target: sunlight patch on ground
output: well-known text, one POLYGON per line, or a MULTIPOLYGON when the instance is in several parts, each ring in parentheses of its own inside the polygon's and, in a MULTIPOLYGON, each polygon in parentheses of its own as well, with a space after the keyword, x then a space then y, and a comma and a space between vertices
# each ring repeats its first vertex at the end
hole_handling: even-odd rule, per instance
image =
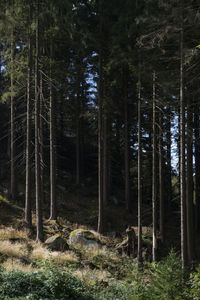
POLYGON ((108 277, 109 277, 110 273, 108 271, 102 270, 92 270, 88 267, 86 267, 82 269, 79 269, 73 272, 73 275, 77 276, 79 279, 83 280, 86 285, 95 285, 98 280, 98 282, 104 280, 108 277))
POLYGON ((28 230, 24 229, 25 230, 17 230, 12 227, 5 227, 7 228, 0 229, 0 240, 15 239, 27 239, 28 235, 28 230))
POLYGON ((11 243, 10 241, 6 240, 0 242, 0 253, 6 255, 13 257, 21 257, 26 255, 26 253, 27 249, 25 244, 23 243, 11 243))
POLYGON ((37 270, 38 269, 34 268, 30 265, 25 265, 10 258, 9 259, 2 263, 1 266, 8 271, 19 270, 19 271, 28 272, 32 272, 37 270))

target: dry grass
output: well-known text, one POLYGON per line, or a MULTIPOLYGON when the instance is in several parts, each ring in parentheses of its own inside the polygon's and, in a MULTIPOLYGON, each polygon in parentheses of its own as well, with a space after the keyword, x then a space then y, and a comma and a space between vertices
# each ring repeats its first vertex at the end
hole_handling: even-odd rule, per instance
MULTIPOLYGON (((142 233, 145 234, 152 235, 152 227, 143 226, 142 229, 142 233)), ((138 235, 138 227, 136 226, 132 227, 134 228, 136 235, 138 235)))
POLYGON ((22 264, 16 260, 10 258, 4 262, 1 266, 8 271, 19 270, 19 271, 28 272, 32 272, 38 269, 34 268, 30 265, 26 265, 22 264))
POLYGON ((1 229, 0 230, 0 240, 17 239, 27 239, 28 237, 28 230, 26 229, 21 230, 17 230, 12 227, 6 227, 1 229))
POLYGON ((119 257, 116 252, 111 251, 106 248, 105 246, 101 248, 94 248, 90 247, 90 248, 87 247, 80 249, 85 252, 84 253, 85 258, 90 258, 88 259, 92 260, 96 257, 101 257, 102 259, 102 261, 108 261, 119 262, 119 257))
POLYGON ((37 259, 41 260, 48 259, 50 258, 50 254, 49 250, 45 248, 42 244, 33 242, 32 247, 33 245, 33 250, 31 254, 31 259, 37 259))
POLYGON ((78 262, 78 258, 77 257, 74 253, 73 251, 67 251, 60 253, 62 252, 58 252, 54 251, 55 252, 50 253, 50 258, 55 262, 60 265, 67 263, 76 263, 78 262))
POLYGON ((26 255, 27 249, 25 244, 23 243, 14 243, 14 244, 7 240, 0 242, 0 253, 6 255, 13 257, 21 257, 26 255))
POLYGON ((88 267, 84 267, 86 268, 75 270, 73 273, 73 275, 84 281, 85 284, 88 285, 95 285, 97 281, 99 282, 108 278, 109 278, 110 274, 108 271, 102 270, 92 270, 88 267))
POLYGON ((55 251, 52 252, 50 251, 41 244, 34 243, 33 248, 34 248, 31 254, 31 258, 34 259, 45 260, 49 259, 55 262, 56 264, 61 265, 65 264, 66 263, 76 263, 78 262, 78 258, 77 257, 74 253, 73 251, 67 251, 63 252, 55 251))

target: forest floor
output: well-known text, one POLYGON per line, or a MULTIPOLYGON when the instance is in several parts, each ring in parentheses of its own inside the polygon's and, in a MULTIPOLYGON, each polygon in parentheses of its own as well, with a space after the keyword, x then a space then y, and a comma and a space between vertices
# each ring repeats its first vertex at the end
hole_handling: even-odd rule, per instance
MULTIPOLYGON (((39 244, 35 242, 35 234, 36 230, 35 221, 35 217, 33 214, 33 232, 31 238, 28 231, 24 226, 24 209, 19 205, 14 204, 10 202, 4 197, 0 195, 0 265, 3 270, 7 272, 11 272, 20 271, 26 273, 32 273, 42 271, 45 265, 51 265, 60 269, 67 270, 86 286, 92 289, 95 287, 94 293, 103 294, 110 294, 101 299, 122 299, 123 289, 130 281, 130 277, 133 276, 133 271, 137 266, 136 260, 128 257, 119 255, 115 249, 115 245, 123 240, 123 235, 119 234, 118 237, 99 237, 102 243, 102 247, 98 249, 84 247, 78 245, 74 246, 70 246, 69 250, 61 252, 48 250, 43 244, 39 244), (109 290, 116 289, 115 297, 109 290)), ((53 235, 58 234, 68 241, 69 233, 73 230, 79 228, 94 229, 97 216, 96 206, 90 197, 90 207, 86 201, 87 197, 81 199, 68 193, 68 203, 61 203, 59 209, 63 211, 62 216, 58 218, 57 222, 44 219, 44 225, 45 239, 53 235)), ((109 232, 115 228, 113 222, 115 222, 116 228, 119 230, 123 228, 125 215, 123 217, 119 210, 114 207, 109 213, 110 217, 108 226, 109 232), (121 219, 123 223, 115 221, 121 219)), ((129 221, 126 214, 126 222, 129 221)), ((71 297, 70 299, 80 299, 71 297)), ((37 298, 27 298, 29 299, 38 299, 37 298)), ((14 298, 4 298, 7 299, 16 299, 14 298)))
MULTIPOLYGON (((133 290, 138 289, 138 268, 137 259, 126 255, 120 255, 116 249, 116 245, 123 241, 125 237, 125 224, 133 225, 137 234, 137 217, 136 208, 133 208, 133 213, 127 213, 122 206, 111 203, 105 209, 104 221, 106 225, 104 232, 104 236, 98 236, 103 247, 97 249, 85 247, 77 245, 70 245, 69 250, 61 252, 48 250, 46 246, 35 242, 36 227, 34 213, 33 216, 33 232, 31 236, 25 227, 23 219, 24 215, 23 203, 17 205, 9 202, 6 198, 0 195, 0 264, 4 271, 9 272, 14 272, 17 270, 22 272, 34 274, 50 265, 60 269, 68 271, 87 287, 91 288, 95 296, 91 299, 104 299, 112 300, 123 299, 140 299, 131 297, 133 290)), ((98 212, 97 209, 97 201, 94 195, 81 194, 68 191, 60 198, 58 208, 60 217, 57 222, 48 220, 48 213, 44 219, 44 225, 45 239, 51 236, 58 234, 68 242, 70 231, 80 228, 91 230, 96 230, 98 212)), ((165 256, 174 243, 174 248, 178 248, 177 226, 178 216, 174 215, 171 222, 167 222, 167 239, 171 242, 163 248, 159 255, 165 256)), ((147 206, 142 213, 146 216, 146 221, 143 238, 151 244, 151 227, 150 212, 147 206)), ((149 280, 145 273, 140 279, 140 282, 149 280)), ((79 296, 61 299, 79 299, 79 296)), ((48 206, 44 206, 44 215, 48 210, 48 206)), ((40 299, 36 297, 30 299, 40 299)), ((14 298, 4 298, 7 299, 16 299, 14 298)), ((81 297, 81 299, 90 299, 81 297)), ((149 256, 148 260, 152 260, 149 256)))

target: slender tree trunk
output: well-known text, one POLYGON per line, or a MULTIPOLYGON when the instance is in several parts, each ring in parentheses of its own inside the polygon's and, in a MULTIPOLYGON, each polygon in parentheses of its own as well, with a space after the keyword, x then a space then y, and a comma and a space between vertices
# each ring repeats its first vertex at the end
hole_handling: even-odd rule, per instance
POLYGON ((51 55, 50 68, 50 202, 51 200, 50 207, 50 219, 52 220, 56 220, 57 218, 56 198, 55 193, 56 170, 55 165, 55 119, 54 115, 55 115, 54 107, 55 107, 53 94, 52 75, 52 63, 53 53, 53 49, 52 38, 50 42, 51 43, 50 48, 51 55))
POLYGON ((141 86, 140 77, 139 80, 138 85, 139 83, 138 90, 138 264, 140 265, 142 261, 142 225, 141 214, 142 196, 142 169, 141 156, 142 152, 141 137, 142 134, 141 129, 141 86))
POLYGON ((107 178, 107 200, 109 204, 110 199, 110 195, 112 187, 112 163, 111 150, 112 128, 112 122, 108 115, 107 116, 107 178))
POLYGON ((36 43, 35 64, 35 169, 36 201, 36 214, 37 232, 36 241, 39 242, 43 242, 43 229, 42 212, 41 193, 40 162, 40 149, 39 136, 40 132, 39 117, 39 20, 38 16, 39 12, 39 0, 37 0, 36 9, 36 43))
POLYGON ((162 109, 163 109, 161 105, 160 104, 159 119, 159 190, 160 208, 160 224, 159 222, 160 228, 160 237, 162 242, 164 242, 164 208, 165 210, 164 203, 164 199, 163 180, 163 166, 164 168, 163 159, 163 122, 162 113, 163 115, 162 109))
POLYGON ((103 148, 102 137, 103 133, 102 130, 103 110, 103 72, 102 57, 102 53, 100 50, 99 59, 99 72, 98 93, 98 104, 99 108, 98 115, 98 201, 99 205, 98 218, 98 226, 97 231, 100 233, 104 232, 103 231, 103 148))
POLYGON ((14 103, 14 57, 14 34, 12 29, 11 38, 11 74, 10 78, 11 82, 11 88, 10 107, 10 122, 11 126, 10 131, 11 129, 10 136, 10 144, 11 168, 11 182, 10 195, 11 201, 15 202, 16 198, 16 175, 15 156, 15 150, 16 152, 15 145, 15 122, 14 103))
POLYGON ((182 267, 184 268, 186 265, 186 244, 187 246, 186 239, 186 207, 185 209, 186 201, 186 193, 185 174, 186 176, 185 167, 185 107, 183 95, 183 87, 184 89, 183 82, 183 28, 181 28, 180 37, 180 135, 180 188, 180 196, 181 218, 181 251, 182 267))
POLYGON ((197 103, 195 107, 195 114, 194 112, 195 120, 195 201, 196 205, 195 212, 195 224, 196 232, 199 233, 200 231, 200 141, 200 128, 199 113, 200 115, 199 103, 197 103))
POLYGON ((103 132, 104 130, 103 137, 103 200, 104 204, 108 204, 108 136, 107 132, 108 128, 108 123, 107 114, 108 113, 104 112, 104 125, 103 132))
POLYGON ((157 208, 156 189, 156 86, 155 88, 156 80, 156 75, 154 70, 153 75, 153 133, 152 154, 152 207, 153 235, 152 257, 153 261, 156 261, 157 243, 157 208))
POLYGON ((79 186, 80 184, 80 82, 78 81, 77 95, 76 100, 76 185, 79 186))
POLYGON ((44 168, 44 135, 43 112, 44 114, 43 105, 44 100, 43 97, 43 76, 41 71, 40 74, 40 122, 39 120, 40 124, 40 164, 41 170, 40 168, 41 176, 41 203, 44 204, 44 168))
POLYGON ((130 166, 129 147, 129 127, 128 108, 128 98, 127 75, 127 71, 125 68, 124 73, 124 112, 125 116, 124 121, 124 145, 125 149, 124 153, 125 171, 125 197, 126 209, 129 211, 131 211, 130 199, 130 166))
MULTIPOLYGON (((98 233, 102 233, 103 231, 103 139, 103 107, 103 53, 102 46, 101 44, 99 51, 98 72, 99 70, 98 87, 98 224, 97 229, 98 233)), ((103 5, 101 0, 99 2, 99 15, 100 19, 99 24, 99 30, 100 36, 102 39, 103 31, 103 5)))
MULTIPOLYGON (((192 262, 194 254, 194 240, 193 235, 194 237, 193 218, 193 135, 192 120, 192 116, 191 103, 189 103, 187 105, 187 172, 186 193, 186 205, 187 211, 186 209, 187 215, 187 244, 188 262, 190 266, 192 262)), ((188 101, 189 102, 189 98, 188 101)))
MULTIPOLYGON (((31 204, 30 183, 30 175, 31 177, 30 168, 30 159, 31 155, 30 151, 31 137, 31 84, 32 64, 32 41, 31 39, 30 24, 28 34, 29 34, 28 49, 28 58, 27 79, 27 101, 26 122, 26 181, 25 202, 25 221, 27 224, 28 228, 32 228, 32 221, 31 204)), ((29 8, 30 9, 29 18, 29 22, 31 22, 31 4, 29 8)))

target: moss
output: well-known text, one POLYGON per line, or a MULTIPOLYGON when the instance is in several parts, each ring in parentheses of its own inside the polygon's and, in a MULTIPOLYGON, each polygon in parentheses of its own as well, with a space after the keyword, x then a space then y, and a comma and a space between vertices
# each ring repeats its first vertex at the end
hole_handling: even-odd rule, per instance
POLYGON ((3 201, 9 203, 7 199, 0 194, 0 201, 3 201))
POLYGON ((94 234, 87 230, 83 229, 79 229, 72 231, 70 234, 70 238, 72 239, 75 235, 80 233, 82 236, 89 240, 97 240, 94 235, 94 234))
POLYGON ((152 237, 151 236, 147 234, 143 234, 142 237, 142 241, 144 245, 148 246, 152 246, 152 237))
POLYGON ((22 209, 22 208, 15 204, 9 202, 8 199, 7 199, 0 194, 0 202, 2 202, 5 206, 6 207, 7 206, 13 208, 15 210, 25 211, 22 209))

